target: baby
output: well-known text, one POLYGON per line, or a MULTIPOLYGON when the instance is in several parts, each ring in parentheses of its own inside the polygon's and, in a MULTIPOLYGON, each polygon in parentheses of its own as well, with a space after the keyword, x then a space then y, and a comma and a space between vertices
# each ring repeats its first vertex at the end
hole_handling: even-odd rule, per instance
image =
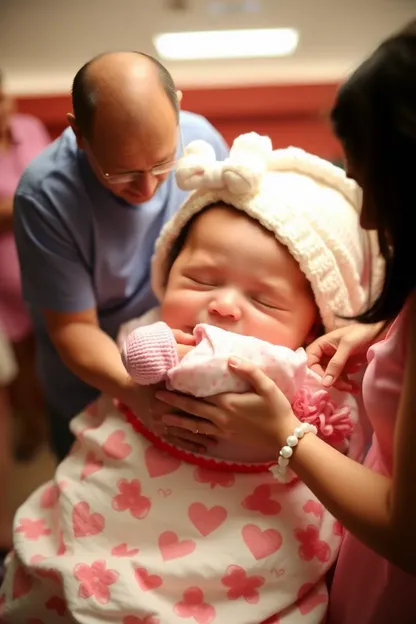
MULTIPOLYGON (((16 624, 94 623, 149 624, 176 624, 188 621, 199 624, 322 623, 328 599, 323 577, 337 557, 342 528, 278 457, 279 448, 265 455, 226 440, 203 455, 179 449, 152 433, 128 409, 105 396, 71 423, 78 442, 71 455, 59 465, 53 481, 35 492, 17 512, 14 525, 14 548, 1 591, 1 621, 16 624)), ((164 321, 135 331, 126 340, 122 353, 127 368, 142 384, 166 379, 169 387, 201 397, 226 391, 243 392, 249 390, 230 374, 226 362, 230 354, 253 358, 276 381, 293 403, 307 433, 315 432, 349 454, 359 457, 358 435, 352 432, 356 417, 355 399, 344 393, 323 390, 314 374, 307 370, 303 347, 321 331, 333 329, 346 316, 356 314, 366 302, 363 248, 359 226, 357 188, 337 167, 294 148, 273 151, 269 139, 249 133, 236 139, 227 161, 219 162, 201 141, 188 146, 177 173, 178 185, 194 192, 160 235, 152 264, 153 288, 162 305, 141 322, 164 321), (197 346, 184 355, 168 327, 195 334, 197 346)))

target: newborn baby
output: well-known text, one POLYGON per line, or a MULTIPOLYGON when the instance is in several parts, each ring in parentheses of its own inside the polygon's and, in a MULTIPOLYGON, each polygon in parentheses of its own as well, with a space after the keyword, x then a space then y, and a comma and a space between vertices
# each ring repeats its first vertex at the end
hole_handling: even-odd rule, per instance
MULTIPOLYGON (((78 442, 70 455, 59 465, 52 481, 35 492, 18 510, 14 525, 14 554, 10 557, 0 598, 2 623, 71 624, 183 624, 187 622, 202 624, 319 624, 324 620, 328 598, 324 576, 337 558, 342 529, 308 488, 281 463, 278 447, 263 455, 253 448, 222 441, 205 455, 182 450, 149 430, 139 416, 104 396, 70 423, 78 442)), ((124 358, 131 375, 143 384, 165 379, 168 386, 200 397, 224 391, 243 392, 249 389, 229 371, 226 362, 230 353, 255 360, 279 385, 294 404, 306 436, 316 432, 344 451, 358 457, 355 401, 349 394, 323 390, 314 374, 307 370, 304 348, 321 331, 333 329, 344 318, 358 313, 368 297, 360 279, 365 271, 355 186, 341 170, 316 157, 294 149, 272 151, 269 139, 250 134, 237 139, 226 162, 213 164, 206 147, 190 146, 178 167, 178 184, 198 187, 164 229, 158 241, 152 265, 153 289, 161 304, 152 326, 137 330, 125 341, 124 358), (186 354, 175 342, 170 327, 194 335, 196 346, 186 354)))

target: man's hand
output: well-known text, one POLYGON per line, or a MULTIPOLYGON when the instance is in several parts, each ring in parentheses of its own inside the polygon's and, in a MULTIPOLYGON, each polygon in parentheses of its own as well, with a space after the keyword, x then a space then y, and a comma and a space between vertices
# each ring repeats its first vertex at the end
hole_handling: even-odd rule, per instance
POLYGON ((168 442, 182 449, 203 454, 207 451, 208 447, 216 444, 216 440, 210 436, 202 436, 191 432, 184 428, 176 427, 170 427, 163 423, 163 418, 170 415, 179 413, 179 411, 174 409, 170 406, 156 398, 155 393, 159 390, 165 390, 165 385, 163 382, 154 386, 137 386, 132 382, 131 386, 125 390, 120 398, 134 413, 148 429, 168 442))

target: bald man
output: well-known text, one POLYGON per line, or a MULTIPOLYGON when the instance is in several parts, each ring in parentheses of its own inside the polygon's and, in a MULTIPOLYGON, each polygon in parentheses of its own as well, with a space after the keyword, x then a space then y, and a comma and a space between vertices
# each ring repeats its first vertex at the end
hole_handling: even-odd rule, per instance
POLYGON ((118 398, 134 409, 144 405, 153 406, 154 389, 136 388, 125 371, 114 340, 121 324, 144 313, 156 304, 150 285, 150 263, 155 241, 161 228, 186 198, 175 184, 173 169, 184 145, 195 139, 207 140, 214 148, 217 158, 224 159, 229 151, 222 137, 203 117, 179 111, 179 98, 170 74, 158 61, 141 53, 120 52, 101 55, 83 66, 75 76, 72 93, 73 113, 68 115, 69 128, 49 147, 29 165, 18 186, 14 206, 15 233, 21 269, 24 297, 29 305, 38 341, 38 371, 48 404, 52 446, 59 460, 71 449, 72 437, 68 425, 71 418, 102 393, 118 398))

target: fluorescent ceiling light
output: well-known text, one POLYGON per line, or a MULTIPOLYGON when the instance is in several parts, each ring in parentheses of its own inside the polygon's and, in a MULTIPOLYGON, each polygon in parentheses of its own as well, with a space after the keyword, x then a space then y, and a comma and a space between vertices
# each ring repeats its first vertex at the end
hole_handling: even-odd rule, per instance
POLYGON ((299 35, 296 30, 288 28, 277 28, 275 29, 262 29, 228 30, 173 33, 166 33, 157 35, 152 39, 160 58, 171 60, 198 60, 205 59, 246 58, 273 57, 292 55, 298 46, 299 35))

